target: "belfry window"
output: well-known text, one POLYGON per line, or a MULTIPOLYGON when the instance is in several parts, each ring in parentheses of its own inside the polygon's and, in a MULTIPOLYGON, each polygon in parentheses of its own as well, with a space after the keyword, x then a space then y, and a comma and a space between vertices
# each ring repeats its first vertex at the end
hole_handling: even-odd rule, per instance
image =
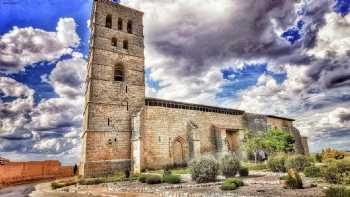
POLYGON ((112 38, 112 45, 113 47, 117 47, 117 39, 116 38, 112 38))
POLYGON ((127 32, 131 34, 133 33, 133 27, 132 29, 133 25, 131 20, 129 20, 127 24, 127 32))
POLYGON ((122 64, 118 64, 115 66, 114 75, 114 80, 117 81, 124 81, 124 71, 123 66, 122 64))
POLYGON ((128 48, 128 40, 124 40, 123 43, 123 48, 127 50, 128 50, 129 46, 128 48))
POLYGON ((109 13, 106 17, 106 20, 105 27, 110 28, 112 28, 112 17, 109 13))
POLYGON ((118 20, 118 30, 123 30, 123 21, 120 17, 118 20))

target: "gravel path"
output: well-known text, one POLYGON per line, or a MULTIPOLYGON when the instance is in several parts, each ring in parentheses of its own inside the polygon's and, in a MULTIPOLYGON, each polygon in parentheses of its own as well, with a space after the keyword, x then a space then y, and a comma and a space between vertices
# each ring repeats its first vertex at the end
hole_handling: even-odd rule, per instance
MULTIPOLYGON (((279 182, 279 177, 283 174, 267 172, 251 172, 251 176, 242 179, 245 184, 245 186, 233 191, 221 191, 220 188, 221 182, 219 181, 215 183, 203 184, 197 184, 193 182, 189 182, 175 185, 166 184, 154 185, 143 184, 136 181, 130 182, 123 182, 103 184, 96 186, 73 186, 61 189, 60 191, 67 193, 83 192, 86 194, 100 194, 103 196, 144 197, 222 197, 240 196, 253 197, 257 196, 268 197, 323 197, 324 195, 322 187, 309 187, 313 180, 304 178, 304 184, 306 188, 298 190, 284 189, 279 182)), ((188 180, 189 177, 185 175, 183 179, 188 180)))
POLYGON ((0 190, 0 196, 3 197, 25 197, 29 196, 30 193, 35 190, 34 185, 35 184, 25 184, 27 185, 23 185, 13 186, 7 187, 0 190))

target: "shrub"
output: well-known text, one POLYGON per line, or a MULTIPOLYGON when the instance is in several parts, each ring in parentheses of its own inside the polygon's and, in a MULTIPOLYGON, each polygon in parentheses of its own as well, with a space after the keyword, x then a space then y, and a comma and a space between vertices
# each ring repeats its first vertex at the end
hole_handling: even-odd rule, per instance
POLYGON ((79 180, 79 184, 82 185, 95 185, 100 184, 104 182, 102 179, 98 178, 91 178, 87 179, 83 179, 79 180))
POLYGON ((303 155, 293 155, 288 157, 285 163, 286 169, 295 169, 300 172, 304 170, 304 168, 310 166, 310 162, 307 157, 306 157, 303 155))
POLYGON ((316 153, 315 156, 315 160, 318 162, 322 162, 322 155, 320 153, 316 153))
POLYGON ((66 182, 53 182, 51 183, 51 187, 53 190, 58 189, 64 187, 71 186, 69 185, 74 185, 78 182, 74 181, 70 181, 66 182))
POLYGON ((249 169, 246 167, 241 167, 239 170, 239 175, 242 177, 250 175, 249 174, 249 169))
POLYGON ((222 172, 225 177, 235 177, 240 168, 240 162, 237 157, 232 156, 230 155, 226 155, 222 158, 221 163, 221 168, 222 172))
POLYGON ((166 175, 163 177, 163 181, 167 183, 173 184, 177 184, 181 182, 181 180, 180 176, 176 175, 173 175, 169 174, 171 175, 166 175))
POLYGON ((343 186, 333 186, 335 187, 331 187, 325 191, 326 195, 326 197, 349 197, 350 195, 350 190, 343 186))
POLYGON ((145 183, 146 182, 148 184, 158 184, 162 182, 162 180, 161 176, 155 174, 151 174, 147 176, 146 177, 145 183))
POLYGON ((281 180, 288 180, 289 175, 288 177, 288 175, 285 175, 278 178, 281 180))
POLYGON ((341 183, 342 181, 342 175, 339 171, 336 165, 332 164, 327 166, 322 169, 322 175, 327 182, 336 184, 337 183, 341 183))
POLYGON ((322 161, 330 158, 337 159, 337 160, 339 159, 343 159, 345 157, 345 153, 341 151, 339 151, 335 149, 329 148, 325 148, 327 149, 322 150, 321 154, 322 158, 322 161))
POLYGON ((193 161, 191 165, 191 173, 192 179, 198 183, 202 183, 215 181, 217 176, 219 167, 218 163, 215 159, 215 158, 208 156, 204 156, 206 157, 203 157, 198 160, 193 161))
POLYGON ((53 190, 64 187, 62 183, 54 182, 52 182, 51 185, 51 187, 53 190))
POLYGON ((304 171, 303 172, 306 177, 320 177, 321 175, 321 171, 320 167, 312 166, 308 166, 310 167, 305 167, 304 171))
POLYGON ((302 189, 303 187, 302 179, 301 178, 297 170, 293 169, 289 169, 288 172, 288 176, 286 182, 288 188, 293 189, 302 189))
POLYGON ((221 186, 220 189, 225 190, 234 190, 239 187, 244 185, 244 184, 241 180, 234 178, 228 178, 228 180, 227 178, 221 186))
POLYGON ((286 172, 285 162, 286 160, 286 155, 283 153, 278 153, 278 154, 271 156, 268 160, 267 165, 270 170, 274 172, 286 172))
POLYGON ((237 189, 237 185, 233 183, 223 183, 220 188, 222 190, 233 190, 237 189))
POLYGON ((148 175, 146 174, 141 174, 138 179, 140 181, 138 182, 145 183, 146 181, 146 179, 148 175))
POLYGON ((174 166, 167 164, 169 165, 166 165, 164 169, 163 176, 166 176, 171 174, 171 170, 173 167, 174 166))

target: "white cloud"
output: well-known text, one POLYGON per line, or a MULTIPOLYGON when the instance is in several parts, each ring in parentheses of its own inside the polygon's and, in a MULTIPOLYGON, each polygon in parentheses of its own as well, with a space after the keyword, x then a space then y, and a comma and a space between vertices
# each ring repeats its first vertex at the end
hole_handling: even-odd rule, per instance
POLYGON ((332 53, 336 52, 337 55, 345 55, 349 52, 350 48, 350 16, 349 14, 344 17, 334 12, 325 15, 326 23, 320 30, 318 33, 316 47, 309 51, 309 53, 317 56, 318 57, 325 57, 328 53, 332 53))
POLYGON ((76 24, 73 18, 61 18, 58 23, 56 28, 57 32, 48 32, 41 29, 30 27, 21 28, 15 27, 10 31, 0 37, 0 72, 11 73, 17 72, 23 70, 26 66, 43 61, 53 61, 65 54, 69 54, 72 52, 72 48, 76 47, 80 41, 79 37, 76 32, 76 24))
POLYGON ((54 68, 49 77, 49 83, 51 83, 56 93, 60 95, 61 97, 74 98, 83 94, 83 85, 85 80, 86 70, 86 64, 87 64, 86 60, 82 58, 82 54, 78 53, 73 53, 73 57, 70 59, 64 60, 57 63, 55 68, 54 68))

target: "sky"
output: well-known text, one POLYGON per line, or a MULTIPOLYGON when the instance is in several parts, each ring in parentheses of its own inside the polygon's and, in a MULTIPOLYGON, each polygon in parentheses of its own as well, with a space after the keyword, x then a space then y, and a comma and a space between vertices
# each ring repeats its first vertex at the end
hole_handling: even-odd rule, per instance
MULTIPOLYGON (((311 152, 316 152, 326 147, 331 147, 350 151, 350 0, 190 0, 121 0, 120 3, 144 11, 144 16, 146 96, 167 99, 240 109, 248 112, 279 115, 296 119, 295 125, 309 140, 311 152)), ((36 160, 57 159, 68 165, 79 161, 84 86, 90 31, 88 26, 91 13, 92 0, 0 0, 0 156, 15 160, 36 160)))

